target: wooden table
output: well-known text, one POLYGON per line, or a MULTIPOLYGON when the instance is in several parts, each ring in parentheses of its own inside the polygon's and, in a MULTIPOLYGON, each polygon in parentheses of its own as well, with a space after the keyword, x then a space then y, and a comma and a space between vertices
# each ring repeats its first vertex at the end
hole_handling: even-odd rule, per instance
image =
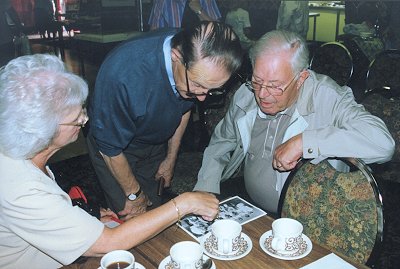
MULTIPOLYGON (((270 230, 273 219, 267 215, 243 225, 243 232, 249 236, 252 240, 253 247, 248 255, 241 259, 230 261, 224 261, 213 259, 217 269, 229 269, 233 268, 254 269, 299 268, 308 264, 326 255, 332 252, 323 247, 318 245, 313 242, 313 248, 310 254, 303 258, 297 260, 287 261, 274 258, 266 254, 261 248, 259 244, 259 239, 263 233, 270 230)), ((175 225, 173 225, 152 239, 130 250, 134 254, 136 261, 142 264, 147 269, 157 269, 162 260, 169 255, 169 248, 175 243, 180 241, 195 240, 182 230, 175 225)), ((85 263, 79 264, 73 264, 62 268, 70 268, 79 268, 98 269, 100 258, 89 258, 85 263)), ((368 268, 367 266, 361 265, 347 260, 357 268, 368 268)))

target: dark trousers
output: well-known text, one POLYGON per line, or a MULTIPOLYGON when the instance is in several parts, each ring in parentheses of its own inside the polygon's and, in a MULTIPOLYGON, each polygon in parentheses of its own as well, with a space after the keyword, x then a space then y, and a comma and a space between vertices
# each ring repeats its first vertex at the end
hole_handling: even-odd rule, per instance
MULTIPOLYGON (((146 194, 153 204, 152 209, 162 204, 161 197, 157 196, 158 181, 155 180, 155 175, 161 162, 164 160, 167 152, 167 144, 157 145, 150 145, 139 148, 131 144, 123 151, 135 176, 141 187, 142 191, 146 194)), ((87 140, 89 155, 101 186, 103 190, 108 207, 117 213, 125 207, 126 199, 126 195, 118 182, 111 173, 100 153, 92 136, 88 134, 87 140)))

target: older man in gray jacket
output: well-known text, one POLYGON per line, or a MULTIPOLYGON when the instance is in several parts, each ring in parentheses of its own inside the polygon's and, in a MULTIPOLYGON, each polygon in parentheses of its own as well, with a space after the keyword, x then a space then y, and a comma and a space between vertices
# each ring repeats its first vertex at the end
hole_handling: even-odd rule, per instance
POLYGON ((235 94, 226 115, 217 126, 204 153, 203 161, 194 190, 220 193, 220 182, 232 177, 243 162, 244 164, 244 177, 246 189, 252 199, 261 207, 269 212, 276 213, 280 194, 286 178, 300 158, 321 160, 327 157, 354 157, 363 159, 366 163, 385 162, 391 159, 394 151, 394 141, 383 121, 367 112, 362 105, 356 103, 351 88, 341 87, 328 77, 307 69, 309 59, 306 44, 300 36, 292 32, 280 31, 273 31, 264 35, 249 52, 253 67, 253 74, 251 80, 241 86, 235 94))

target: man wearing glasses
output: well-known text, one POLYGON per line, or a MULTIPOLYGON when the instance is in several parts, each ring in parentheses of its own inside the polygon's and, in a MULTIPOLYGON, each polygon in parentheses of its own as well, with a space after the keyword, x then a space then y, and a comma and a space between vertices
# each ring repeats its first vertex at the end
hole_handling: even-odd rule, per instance
POLYGON ((91 119, 87 141, 90 155, 109 207, 121 216, 132 217, 144 212, 151 203, 155 206, 160 205, 161 199, 157 195, 157 182, 162 176, 165 180, 165 187, 170 185, 181 139, 189 119, 194 100, 204 101, 206 96, 217 92, 230 77, 241 66, 242 52, 238 38, 227 25, 217 22, 204 22, 194 28, 189 28, 181 31, 165 29, 148 33, 124 43, 110 53, 100 68, 96 81, 96 85, 87 111, 91 119))
POLYGON ((333 156, 354 157, 363 159, 367 163, 389 161, 394 151, 394 142, 383 121, 367 112, 364 107, 355 103, 351 88, 339 86, 330 78, 307 69, 309 61, 306 43, 298 34, 284 31, 271 31, 259 39, 249 53, 253 68, 252 77, 238 89, 225 116, 215 129, 210 142, 204 153, 203 161, 194 190, 220 194, 220 182, 233 177, 240 166, 244 163, 244 179, 245 187, 252 200, 261 207, 271 213, 276 213, 280 194, 290 170, 294 168, 300 158, 317 159, 333 156))

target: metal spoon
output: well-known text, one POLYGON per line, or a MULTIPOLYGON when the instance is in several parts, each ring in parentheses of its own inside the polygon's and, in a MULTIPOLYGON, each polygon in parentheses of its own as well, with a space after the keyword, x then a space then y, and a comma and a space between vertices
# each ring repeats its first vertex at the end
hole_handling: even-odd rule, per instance
POLYGON ((211 258, 209 258, 203 262, 202 269, 210 269, 212 266, 212 262, 211 258))

